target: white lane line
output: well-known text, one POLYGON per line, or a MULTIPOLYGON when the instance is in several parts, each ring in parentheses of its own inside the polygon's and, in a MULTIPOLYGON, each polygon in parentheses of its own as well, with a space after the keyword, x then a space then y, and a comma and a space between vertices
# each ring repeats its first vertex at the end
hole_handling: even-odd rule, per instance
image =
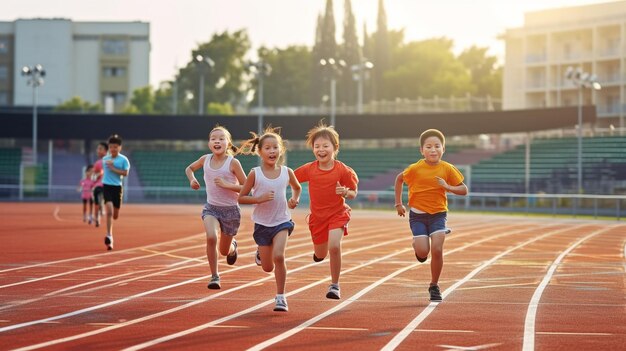
POLYGON ((475 333, 475 331, 469 330, 442 330, 424 329, 415 329, 414 332, 427 332, 446 333, 475 333))
POLYGON ((501 345, 501 343, 492 343, 488 344, 479 345, 471 346, 466 346, 444 345, 436 345, 447 350, 458 351, 475 351, 482 350, 494 347, 501 345))
POLYGON ((529 304, 525 320, 523 344, 522 351, 533 351, 535 348, 535 328, 536 316, 539 302, 544 291, 563 258, 585 241, 599 234, 614 228, 610 227, 595 231, 581 238, 571 245, 557 257, 557 258, 550 266, 546 274, 534 293, 529 304))
MULTIPOLYGON (((422 263, 416 262, 406 267, 398 270, 371 284, 354 295, 349 299, 330 309, 322 313, 285 332, 252 347, 247 351, 259 351, 282 341, 296 334, 332 314, 351 304, 370 291, 389 280, 409 270, 422 265, 422 263)), ((498 238, 512 235, 517 232, 524 232, 530 230, 525 228, 517 231, 512 231, 489 237, 473 242, 467 244, 445 252, 444 256, 460 251, 462 251, 469 247, 485 242, 493 240, 498 238)), ((431 303, 427 308, 436 304, 431 303)), ((414 326, 409 332, 415 329, 414 326)), ((561 229, 560 231, 564 231, 567 229, 561 229)), ((444 294, 444 299, 446 294, 444 294)))
POLYGON ((60 210, 60 206, 56 206, 56 207, 53 212, 53 216, 55 219, 56 220, 60 222, 65 221, 65 219, 63 219, 59 216, 60 210))
POLYGON ((157 247, 161 245, 167 245, 183 241, 187 241, 199 238, 200 236, 204 237, 205 233, 203 232, 182 238, 164 242, 153 244, 132 248, 121 250, 116 250, 112 252, 107 252, 99 254, 90 255, 86 256, 81 256, 72 258, 53 261, 45 262, 6 269, 0 270, 0 273, 19 270, 27 269, 55 264, 95 258, 104 256, 108 256, 130 252, 147 248, 157 247))
POLYGON ((310 327, 307 329, 314 330, 322 330, 341 331, 366 331, 370 329, 365 328, 355 328, 335 327, 310 327))
POLYGON ((575 335, 582 336, 610 336, 614 334, 608 333, 602 333, 582 332, 536 332, 536 334, 549 335, 566 335, 577 336, 575 335))
POLYGON ((162 255, 167 253, 171 253, 179 251, 196 249, 205 246, 205 244, 199 245, 184 247, 171 250, 163 252, 140 256, 130 258, 104 264, 99 264, 94 266, 86 267, 55 274, 37 278, 22 281, 4 285, 0 285, 0 289, 4 289, 7 288, 36 282, 55 278, 72 274, 91 270, 104 268, 112 266, 130 262, 149 258, 162 255))
MULTIPOLYGON (((570 231, 575 228, 566 227, 558 230, 548 232, 542 235, 526 241, 500 253, 482 264, 467 275, 462 279, 458 281, 446 290, 442 295, 443 299, 445 300, 447 296, 457 288, 472 278, 485 268, 489 266, 502 257, 520 248, 549 236, 566 231, 570 231)), ((385 346, 380 350, 390 351, 398 347, 410 334, 422 322, 432 313, 438 304, 437 302, 432 302, 385 346)))
MULTIPOLYGON (((24 347, 16 350, 24 351, 28 350, 32 350, 84 338, 117 329, 149 320, 176 312, 234 292, 240 290, 257 285, 266 281, 273 279, 273 274, 238 286, 188 303, 183 305, 132 320, 127 321, 116 325, 84 333, 62 338, 24 347)), ((345 252, 344 255, 347 255, 386 245, 397 242, 404 241, 404 238, 394 240, 367 246, 345 252)), ((287 272, 288 274, 309 268, 318 265, 318 263, 310 263, 306 265, 287 272)), ((302 257, 310 256, 310 251, 287 259, 288 260, 295 260, 302 257)), ((257 266, 254 263, 243 267, 257 266)), ((370 239, 372 237, 365 237, 364 240, 370 239)), ((233 271, 241 268, 240 266, 233 271)), ((327 278, 321 282, 328 280, 327 278)), ((211 276, 206 276, 205 279, 211 276)))

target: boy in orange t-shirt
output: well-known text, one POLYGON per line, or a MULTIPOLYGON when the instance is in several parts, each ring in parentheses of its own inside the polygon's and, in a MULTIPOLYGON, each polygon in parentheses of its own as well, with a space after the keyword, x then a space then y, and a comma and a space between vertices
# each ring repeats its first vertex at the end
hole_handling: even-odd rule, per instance
POLYGON ((451 164, 440 159, 445 151, 445 137, 441 132, 435 129, 428 129, 420 135, 420 151, 424 158, 409 166, 395 178, 395 207, 399 216, 405 216, 406 209, 402 202, 403 183, 407 183, 409 194, 409 199, 408 203, 410 207, 409 223, 413 236, 413 246, 417 260, 421 262, 426 261, 430 250, 432 254, 431 263, 431 272, 432 278, 429 288, 430 300, 437 302, 442 300, 438 282, 443 266, 443 246, 446 234, 451 232, 446 226, 447 214, 447 200, 446 191, 459 195, 464 195, 468 194, 468 188, 463 182, 464 176, 451 164))
POLYGON ((313 261, 321 262, 330 252, 331 282, 326 297, 332 299, 340 299, 339 277, 341 269, 341 241, 343 236, 348 234, 348 223, 350 219, 350 207, 345 203, 345 199, 354 199, 357 195, 358 178, 355 172, 349 167, 335 158, 339 150, 339 136, 334 127, 321 124, 310 130, 307 134, 307 145, 313 149, 316 161, 310 162, 297 168, 294 172, 299 182, 309 182, 310 208, 311 212, 308 223, 314 246, 313 261))

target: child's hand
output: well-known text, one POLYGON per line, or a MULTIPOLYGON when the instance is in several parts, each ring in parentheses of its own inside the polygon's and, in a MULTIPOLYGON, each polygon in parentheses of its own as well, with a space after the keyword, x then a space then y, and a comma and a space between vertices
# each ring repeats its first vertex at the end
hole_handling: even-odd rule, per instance
POLYGON ((299 203, 299 199, 295 199, 293 197, 288 200, 288 206, 291 210, 292 209, 296 208, 299 203))
POLYGON ((344 186, 343 186, 338 182, 337 181, 336 188, 336 194, 341 196, 344 197, 347 195, 348 190, 349 189, 344 186))
POLYGON ((190 187, 195 190, 196 190, 200 189, 200 185, 198 181, 196 179, 192 179, 194 180, 190 181, 190 187))
POLYGON ((402 217, 404 217, 406 213, 406 209, 404 205, 400 204, 396 204, 398 205, 395 205, 395 209, 397 210, 397 214, 402 217))
POLYGON ((110 169, 114 169, 115 168, 113 164, 113 160, 107 160, 106 162, 106 166, 110 169))
POLYGON ((229 185, 224 179, 220 177, 216 177, 214 180, 214 184, 218 186, 219 187, 224 188, 228 188, 228 184, 229 185))
POLYGON ((269 192, 264 194, 260 196, 259 197, 259 203, 261 203, 273 200, 274 198, 274 192, 272 191, 269 192))
POLYGON ((447 183, 443 178, 435 176, 437 177, 435 177, 437 180, 438 184, 446 190, 450 190, 448 189, 448 185, 447 183))

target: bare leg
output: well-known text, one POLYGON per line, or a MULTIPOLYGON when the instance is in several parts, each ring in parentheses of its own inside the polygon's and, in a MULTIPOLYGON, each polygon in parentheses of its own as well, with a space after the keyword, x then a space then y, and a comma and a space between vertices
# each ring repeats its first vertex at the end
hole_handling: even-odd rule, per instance
POLYGON ((272 243, 273 251, 273 260, 275 267, 275 277, 277 290, 277 294, 284 294, 285 290, 286 281, 287 269, 285 261, 285 252, 288 235, 288 230, 283 230, 276 235, 273 239, 273 245, 272 243))
POLYGON ((105 204, 107 211, 106 209, 107 229, 107 233, 111 235, 113 234, 112 227, 113 204, 112 202, 111 202, 106 202, 105 204))
POLYGON ((314 253, 316 257, 320 259, 324 259, 327 256, 328 252, 328 242, 324 242, 326 243, 316 244, 314 244, 314 253))
POLYGON ((439 284, 438 283, 442 270, 443 266, 443 246, 445 239, 445 233, 436 233, 431 235, 432 247, 431 251, 432 255, 431 260, 431 274, 432 276, 431 285, 439 284))
MULTIPOLYGON (((220 234, 219 247, 219 251, 222 256, 226 256, 234 252, 234 245, 232 244, 234 237, 234 236, 227 235, 223 233, 220 234)), ((218 227, 219 229, 219 224, 218 227)))
POLYGON ((414 251, 417 257, 423 258, 427 258, 430 251, 430 244, 429 237, 425 235, 422 235, 418 236, 414 236, 412 245, 414 249, 414 251))
POLYGON ((218 274, 217 251, 217 233, 219 229, 219 224, 218 220, 214 217, 206 215, 204 219, 204 223, 206 234, 206 250, 207 258, 210 268, 211 272, 214 276, 218 274))
POLYGON ((330 259, 331 281, 334 284, 338 284, 341 271, 342 262, 341 247, 341 241, 343 237, 344 233, 344 228, 336 228, 338 229, 333 229, 329 232, 328 251, 329 249, 330 259))

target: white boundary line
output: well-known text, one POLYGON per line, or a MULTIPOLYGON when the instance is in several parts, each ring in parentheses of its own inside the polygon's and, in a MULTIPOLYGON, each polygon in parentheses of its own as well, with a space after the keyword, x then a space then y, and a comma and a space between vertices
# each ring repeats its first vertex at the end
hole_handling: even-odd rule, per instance
MULTIPOLYGON (((182 305, 163 311, 121 323, 108 327, 84 333, 50 341, 17 349, 21 351, 32 350, 83 338, 99 334, 142 322, 176 312, 231 293, 249 287, 254 286, 260 283, 274 278, 272 274, 267 276, 241 285, 191 302, 186 304, 182 305)), ((402 241, 407 238, 402 238, 391 241, 384 242, 363 247, 345 252, 344 255, 350 254, 389 244, 390 243, 402 241)), ((288 274, 309 268, 317 265, 320 263, 314 262, 298 268, 288 271, 288 274)), ((308 252, 289 258, 288 261, 297 259, 306 256, 310 256, 310 252, 308 252)), ((256 264, 251 264, 247 266, 256 266, 256 264)), ((322 282, 330 278, 325 278, 322 282)), ((243 266, 236 269, 244 267, 243 266)))
MULTIPOLYGON (((259 351, 282 341, 314 324, 332 314, 351 304, 370 291, 378 286, 408 270, 423 265, 417 262, 398 270, 373 283, 353 296, 349 299, 319 315, 314 317, 291 329, 283 333, 256 345, 248 349, 248 351, 259 351)), ((513 231, 485 238, 445 252, 444 256, 460 251, 462 251, 469 247, 493 240, 529 230, 530 229, 522 229, 517 231, 513 231)), ((433 308, 438 304, 433 302, 428 305, 427 309, 431 307, 433 308)), ((556 232, 568 230, 569 228, 554 231, 556 232)), ((454 288, 445 290, 448 293, 454 288)), ((444 297, 448 294, 444 292, 444 297)), ((493 259, 487 262, 493 262, 493 259)), ((413 328, 409 331, 412 331, 416 328, 413 328)))
POLYGON ((165 245, 179 242, 192 240, 200 236, 204 237, 205 233, 202 232, 200 233, 174 240, 153 244, 132 248, 117 251, 109 252, 103 252, 105 253, 76 257, 67 259, 45 262, 29 265, 0 270, 0 273, 33 268, 38 267, 60 263, 70 262, 78 260, 90 259, 93 258, 130 252, 135 250, 139 250, 147 248, 157 247, 161 245, 165 245))
MULTIPOLYGON (((520 248, 544 238, 565 231, 570 231, 577 227, 572 228, 568 227, 559 230, 548 232, 538 237, 528 240, 513 247, 493 257, 476 268, 462 279, 458 281, 445 291, 441 296, 445 299, 450 293, 473 277, 481 271, 492 264, 497 260, 520 248)), ((400 332, 380 350, 386 351, 393 350, 416 329, 418 325, 426 319, 434 310, 438 304, 437 302, 432 302, 416 317, 400 332)))
POLYGON ((535 325, 538 306, 543 292, 549 283, 554 273, 563 259, 573 250, 585 241, 599 234, 614 228, 610 227, 595 231, 578 240, 559 255, 550 266, 546 274, 534 293, 529 304, 525 320, 523 343, 522 351, 531 351, 535 349, 535 325))
MULTIPOLYGON (((210 275, 193 278, 188 280, 165 286, 140 293, 116 300, 59 315, 27 322, 20 323, 0 328, 0 333, 25 327, 65 318, 78 315, 107 307, 158 292, 210 278, 210 275)), ((257 266, 253 263, 247 265, 241 266, 222 272, 222 274, 247 268, 257 266)), ((290 258, 287 260, 294 260, 306 256, 310 256, 310 251, 290 258)), ((364 248, 353 250, 349 253, 362 251, 364 248)), ((373 237, 362 237, 361 240, 368 240, 373 237)), ((404 237, 396 240, 398 241, 407 240, 404 237)), ((371 232, 379 231, 381 229, 376 229, 371 232)), ((390 242, 386 242, 382 244, 387 244, 390 242)), ((232 288, 228 291, 234 291, 232 288)), ((310 241, 310 237, 306 239, 310 241)), ((188 267, 180 267, 184 269, 188 267)), ((373 236, 377 237, 378 235, 373 236)))
POLYGON ((56 220, 60 222, 66 221, 67 220, 63 219, 59 216, 60 210, 60 206, 57 205, 55 209, 53 211, 53 216, 55 219, 56 220))

